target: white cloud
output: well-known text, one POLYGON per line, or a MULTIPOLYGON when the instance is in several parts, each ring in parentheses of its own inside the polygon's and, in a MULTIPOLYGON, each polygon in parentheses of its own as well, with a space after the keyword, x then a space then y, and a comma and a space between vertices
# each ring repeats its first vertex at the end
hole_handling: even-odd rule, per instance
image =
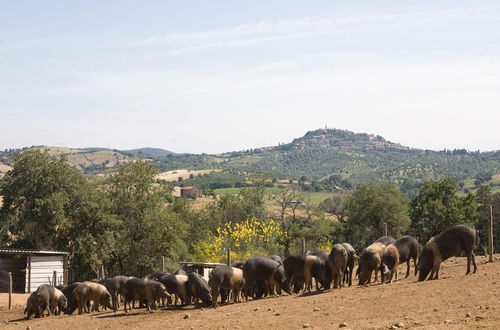
POLYGON ((383 33, 390 30, 397 31, 424 29, 429 29, 459 21, 470 20, 477 20, 494 17, 498 17, 498 7, 488 6, 490 7, 464 8, 458 8, 446 11, 438 11, 432 12, 422 11, 382 14, 367 14, 357 15, 353 13, 338 13, 326 15, 294 19, 264 20, 251 24, 239 25, 227 28, 209 30, 193 33, 176 33, 167 35, 163 37, 151 37, 141 41, 130 42, 124 46, 151 46, 169 49, 161 55, 180 55, 217 49, 247 47, 262 43, 296 39, 315 38, 335 35, 341 37, 356 33, 366 32, 375 33, 383 33))

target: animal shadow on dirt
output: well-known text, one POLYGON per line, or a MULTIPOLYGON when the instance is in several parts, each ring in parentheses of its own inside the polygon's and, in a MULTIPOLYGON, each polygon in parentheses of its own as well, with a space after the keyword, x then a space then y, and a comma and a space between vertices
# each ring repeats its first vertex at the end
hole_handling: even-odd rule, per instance
POLYGON ((107 313, 103 315, 96 316, 96 318, 103 319, 108 318, 112 318, 123 317, 140 315, 146 313, 139 311, 135 312, 125 313, 116 314, 114 313, 110 313, 112 314, 107 313))
POLYGON ((320 290, 318 291, 304 292, 301 294, 297 296, 299 297, 304 297, 313 296, 329 292, 331 292, 331 290, 320 290))

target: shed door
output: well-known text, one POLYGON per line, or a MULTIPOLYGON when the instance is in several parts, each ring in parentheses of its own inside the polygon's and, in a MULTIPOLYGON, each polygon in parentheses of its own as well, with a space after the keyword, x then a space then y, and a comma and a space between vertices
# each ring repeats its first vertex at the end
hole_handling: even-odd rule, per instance
MULTIPOLYGON (((57 279, 55 284, 63 284, 63 260, 64 256, 60 255, 52 256, 45 256, 31 256, 31 292, 35 291, 39 285, 44 284, 51 284, 53 277, 53 272, 56 271, 57 279)), ((26 291, 28 291, 28 278, 29 274, 27 270, 26 287, 26 291)))

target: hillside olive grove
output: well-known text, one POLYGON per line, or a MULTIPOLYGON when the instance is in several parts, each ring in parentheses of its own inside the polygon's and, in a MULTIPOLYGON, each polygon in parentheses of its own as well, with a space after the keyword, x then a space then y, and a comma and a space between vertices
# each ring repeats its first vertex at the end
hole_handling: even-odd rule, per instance
MULTIPOLYGON (((165 150, 145 148, 139 152, 115 150, 99 148, 79 149, 72 149, 66 153, 69 162, 78 167, 86 174, 113 172, 122 163, 143 159, 153 164, 160 172, 181 169, 201 170, 218 169, 223 171, 194 177, 176 185, 196 185, 206 189, 212 189, 253 185, 244 177, 249 173, 267 173, 270 178, 296 180, 305 177, 307 182, 303 182, 302 189, 312 191, 334 191, 340 188, 349 190, 361 183, 369 181, 390 183, 396 186, 408 197, 414 197, 424 181, 437 180, 448 176, 459 180, 463 191, 476 189, 485 184, 498 187, 500 182, 493 179, 500 167, 500 151, 481 152, 462 149, 435 151, 410 148, 386 140, 380 136, 335 129, 321 129, 311 131, 289 143, 281 144, 277 146, 252 149, 215 154, 174 154, 165 150), (100 152, 109 154, 106 160, 96 154, 100 152), (471 185, 464 188, 466 179, 471 181, 471 185)), ((20 150, 0 150, 0 163, 11 165, 15 154, 20 150)))

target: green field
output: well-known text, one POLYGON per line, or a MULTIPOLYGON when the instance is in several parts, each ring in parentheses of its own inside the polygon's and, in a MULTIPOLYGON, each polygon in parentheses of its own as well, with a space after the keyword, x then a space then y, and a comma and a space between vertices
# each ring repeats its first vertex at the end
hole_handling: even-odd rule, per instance
POLYGON ((338 195, 337 193, 329 192, 306 192, 305 194, 310 198, 310 202, 314 204, 318 204, 322 201, 327 198, 334 197, 332 196, 338 195))
MULTIPOLYGON (((216 189, 214 190, 216 194, 216 195, 233 194, 237 194, 239 193, 241 189, 246 189, 244 188, 219 188, 221 189, 216 189)), ((279 190, 277 189, 279 188, 265 188, 265 193, 267 194, 271 194, 279 190)))
POLYGON ((216 189, 214 190, 216 194, 216 195, 233 194, 238 194, 240 192, 241 188, 219 188, 221 189, 216 189))
MULTIPOLYGON (((489 185, 492 192, 493 193, 500 192, 500 175, 496 174, 491 178, 493 179, 482 184, 485 185, 489 185)), ((464 190, 467 189, 471 192, 473 192, 477 191, 478 187, 476 187, 474 183, 475 179, 469 179, 467 180, 463 180, 464 184, 464 190)), ((465 194, 462 189, 461 193, 465 194)))

